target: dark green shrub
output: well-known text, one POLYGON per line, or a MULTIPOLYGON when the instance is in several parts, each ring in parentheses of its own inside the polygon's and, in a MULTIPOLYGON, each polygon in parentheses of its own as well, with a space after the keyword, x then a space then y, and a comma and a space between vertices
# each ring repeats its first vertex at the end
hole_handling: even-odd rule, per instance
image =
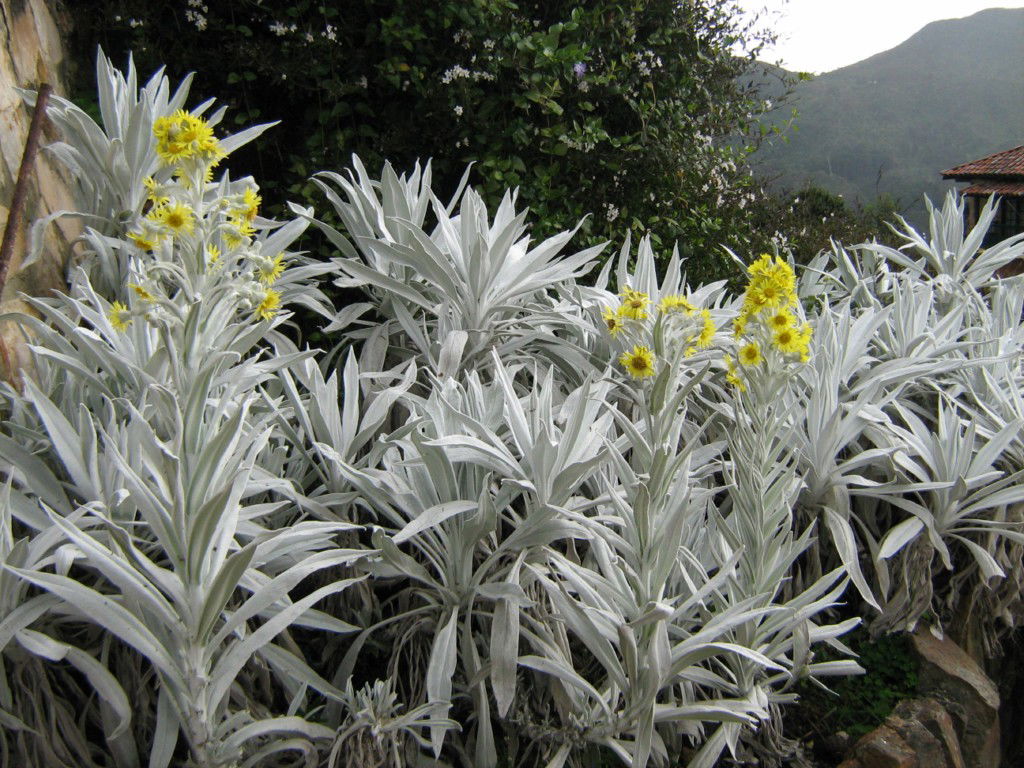
MULTIPOLYGON (((345 168, 354 151, 374 170, 387 158, 400 170, 431 157, 438 189, 453 188, 469 162, 475 163, 472 182, 494 204, 506 188, 518 186, 531 204, 541 237, 575 225, 584 216, 581 245, 649 231, 668 248, 677 239, 685 254, 698 257, 690 267, 691 277, 705 277, 729 269, 721 245, 744 249, 753 245, 748 212, 757 197, 745 161, 763 104, 740 80, 764 41, 725 0, 578 3, 498 0, 415 2, 408 0, 358 0, 343 4, 296 0, 285 2, 206 0, 157 4, 144 0, 100 0, 73 5, 76 60, 91 61, 97 43, 117 60, 133 51, 142 72, 168 61, 171 75, 197 72, 197 92, 216 94, 231 106, 230 118, 240 124, 281 119, 282 125, 234 159, 235 167, 264 179, 265 200, 281 205, 286 198, 323 205, 307 177, 316 170, 345 168)), ((93 92, 90 73, 82 72, 81 92, 93 92)))
POLYGON ((786 714, 786 721, 792 725, 786 734, 818 743, 843 730, 855 739, 869 732, 882 723, 899 701, 916 695, 919 665, 906 634, 886 635, 872 641, 865 630, 861 629, 843 638, 858 654, 858 662, 866 671, 864 675, 836 679, 830 684, 831 694, 809 683, 799 686, 800 703, 786 714))

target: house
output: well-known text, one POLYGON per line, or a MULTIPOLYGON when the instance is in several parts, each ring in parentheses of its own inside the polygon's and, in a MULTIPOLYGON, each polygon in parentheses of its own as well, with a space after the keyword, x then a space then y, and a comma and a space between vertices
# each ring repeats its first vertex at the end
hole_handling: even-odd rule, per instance
POLYGON ((985 238, 984 246, 990 245, 1024 231, 1024 145, 960 165, 942 172, 942 178, 968 183, 967 187, 958 191, 966 198, 967 227, 973 226, 984 203, 993 194, 1000 198, 999 210, 985 238))

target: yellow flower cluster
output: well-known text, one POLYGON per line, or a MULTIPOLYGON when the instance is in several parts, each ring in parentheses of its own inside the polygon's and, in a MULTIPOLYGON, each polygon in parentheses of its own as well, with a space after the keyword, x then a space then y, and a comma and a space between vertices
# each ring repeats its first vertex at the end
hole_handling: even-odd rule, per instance
MULTIPOLYGON (((652 301, 648 294, 627 286, 620 294, 621 300, 618 307, 605 307, 602 312, 602 317, 609 335, 616 339, 624 330, 631 343, 639 333, 641 341, 652 337, 651 320, 657 323, 668 323, 673 332, 666 337, 686 344, 684 354, 689 357, 698 350, 707 348, 713 343, 716 329, 709 310, 698 308, 688 297, 677 294, 667 294, 661 297, 657 304, 657 315, 652 319, 650 312, 652 301)), ((650 346, 639 343, 619 357, 620 364, 635 378, 645 378, 655 373, 657 356, 650 346)))
POLYGON ((648 318, 647 306, 651 303, 648 294, 626 287, 620 295, 622 300, 618 309, 607 308, 603 310, 602 317, 606 325, 606 329, 613 338, 625 327, 625 321, 630 320, 642 321, 648 318))
POLYGON ((178 110, 172 115, 154 120, 153 131, 157 141, 157 153, 165 165, 181 168, 193 163, 206 169, 215 166, 225 155, 209 124, 202 118, 183 110, 178 110))
POLYGON ((750 279, 744 298, 743 312, 752 315, 769 309, 795 305, 797 300, 795 275, 790 265, 780 257, 765 254, 747 268, 750 279))
MULTIPOLYGON (((182 110, 155 120, 152 127, 163 168, 143 180, 147 202, 125 234, 125 240, 156 261, 171 260, 186 269, 218 273, 216 280, 232 281, 235 295, 256 320, 271 320, 283 305, 281 292, 271 287, 288 267, 283 254, 263 256, 260 243, 253 240, 266 223, 256 220, 262 200, 255 185, 245 184, 225 192, 226 183, 212 189, 212 169, 226 155, 208 123, 199 116, 182 110)), ((138 281, 129 284, 130 305, 116 301, 106 313, 113 329, 124 332, 135 316, 151 319, 165 300, 162 278, 149 279, 148 274, 167 274, 163 269, 150 273, 150 258, 138 260, 138 281)))
MULTIPOLYGON (((647 293, 627 287, 621 293, 621 303, 617 309, 605 308, 602 315, 609 333, 614 337, 623 329, 626 320, 646 320, 649 316, 648 311, 651 301, 647 293)), ((678 313, 688 316, 693 315, 699 311, 686 297, 676 294, 663 296, 658 305, 659 314, 666 315, 678 313)), ((707 319, 706 310, 701 313, 702 318, 707 319)), ((712 325, 712 335, 714 330, 712 325)))
POLYGON ((659 303, 659 309, 661 313, 666 314, 674 312, 681 312, 686 315, 692 315, 697 309, 686 297, 676 294, 664 296, 659 303))
POLYGON ((764 254, 747 269, 750 279, 744 295, 743 306, 733 325, 733 338, 738 346, 737 353, 738 369, 731 355, 725 358, 727 381, 742 390, 746 387, 739 374, 743 368, 752 369, 765 363, 769 358, 793 361, 808 362, 812 331, 809 324, 799 320, 795 275, 791 266, 783 258, 764 254))

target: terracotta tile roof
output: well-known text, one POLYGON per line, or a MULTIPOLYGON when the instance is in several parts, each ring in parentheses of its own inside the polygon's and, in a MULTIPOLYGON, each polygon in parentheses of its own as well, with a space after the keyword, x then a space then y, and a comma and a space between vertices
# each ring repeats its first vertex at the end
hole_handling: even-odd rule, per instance
POLYGON ((979 177, 1007 177, 1024 179, 1024 144, 1017 147, 951 168, 942 172, 943 178, 950 178, 966 180, 979 177))
POLYGON ((989 195, 994 194, 1006 197, 1024 197, 1024 181, 1020 182, 1013 182, 984 181, 972 184, 964 189, 960 190, 960 195, 989 195))

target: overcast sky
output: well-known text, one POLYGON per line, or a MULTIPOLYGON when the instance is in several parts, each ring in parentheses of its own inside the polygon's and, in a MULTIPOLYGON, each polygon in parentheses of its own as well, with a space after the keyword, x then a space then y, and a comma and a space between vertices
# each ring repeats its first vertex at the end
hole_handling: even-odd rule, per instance
POLYGON ((778 45, 759 56, 763 60, 774 63, 780 60, 785 68, 796 71, 824 72, 848 65, 898 45, 931 21, 964 17, 989 7, 1024 8, 1023 0, 736 0, 747 12, 767 8, 763 22, 778 33, 778 45))

